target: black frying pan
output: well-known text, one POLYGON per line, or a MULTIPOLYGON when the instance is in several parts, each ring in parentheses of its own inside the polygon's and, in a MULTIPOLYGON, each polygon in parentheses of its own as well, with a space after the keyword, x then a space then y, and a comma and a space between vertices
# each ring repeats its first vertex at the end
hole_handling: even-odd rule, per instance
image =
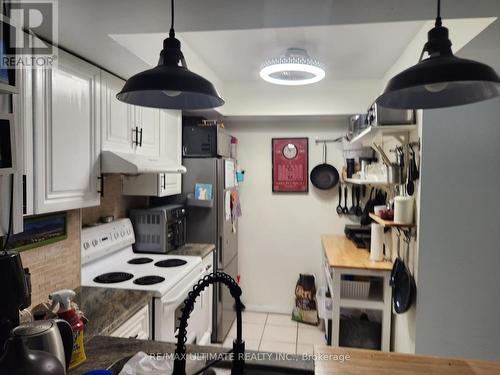
MULTIPOLYGON (((394 265, 393 272, 391 275, 391 282, 393 290, 393 304, 395 312, 399 314, 404 313, 410 308, 414 300, 416 292, 416 285, 412 275, 404 261, 398 256, 394 265)), ((406 263, 409 263, 409 243, 410 239, 406 237, 405 241, 407 244, 407 256, 406 263)))
POLYGON ((336 168, 326 162, 327 153, 326 150, 326 141, 323 144, 323 163, 318 165, 314 167, 310 174, 310 180, 313 185, 317 188, 323 190, 328 190, 336 186, 339 181, 339 174, 336 168))

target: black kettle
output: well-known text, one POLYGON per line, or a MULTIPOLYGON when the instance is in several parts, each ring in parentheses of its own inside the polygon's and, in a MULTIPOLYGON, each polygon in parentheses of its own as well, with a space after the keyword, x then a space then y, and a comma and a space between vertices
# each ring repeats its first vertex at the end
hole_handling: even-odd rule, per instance
POLYGON ((19 375, 65 375, 66 371, 59 359, 52 354, 42 351, 28 349, 21 338, 13 336, 7 340, 4 354, 0 358, 0 374, 19 375))

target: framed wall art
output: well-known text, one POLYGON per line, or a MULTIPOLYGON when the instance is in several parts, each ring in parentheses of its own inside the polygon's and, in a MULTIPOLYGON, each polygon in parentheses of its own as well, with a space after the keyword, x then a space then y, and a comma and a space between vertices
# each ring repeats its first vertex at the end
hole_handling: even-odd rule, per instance
POLYGON ((308 138, 272 138, 272 192, 308 192, 308 138))

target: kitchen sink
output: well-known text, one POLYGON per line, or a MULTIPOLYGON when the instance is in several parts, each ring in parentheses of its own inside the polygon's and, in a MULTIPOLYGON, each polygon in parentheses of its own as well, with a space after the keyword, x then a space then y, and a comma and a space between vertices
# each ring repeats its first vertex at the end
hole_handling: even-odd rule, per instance
MULTIPOLYGON (((282 361, 272 360, 262 360, 264 361, 250 360, 246 361, 244 375, 286 375, 291 374, 314 375, 314 361, 310 359, 303 359, 298 356, 293 360, 282 361)), ((220 361, 204 372, 205 375, 230 375, 231 371, 231 361, 220 361)), ((112 371, 113 373, 118 374, 131 357, 130 355, 112 364, 108 369, 112 371)))

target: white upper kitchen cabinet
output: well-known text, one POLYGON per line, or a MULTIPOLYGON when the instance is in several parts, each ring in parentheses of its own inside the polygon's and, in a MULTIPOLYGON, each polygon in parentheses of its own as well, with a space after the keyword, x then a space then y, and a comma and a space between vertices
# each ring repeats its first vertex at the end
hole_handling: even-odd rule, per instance
POLYGON ((102 121, 101 125, 102 129, 101 135, 102 143, 102 150, 110 150, 130 153, 135 151, 135 145, 136 137, 134 125, 134 106, 121 102, 116 98, 116 94, 120 92, 125 82, 117 77, 104 71, 101 71, 101 117, 102 121))
POLYGON ((160 109, 135 106, 134 110, 135 116, 134 127, 137 127, 137 131, 135 134, 136 140, 136 153, 143 155, 159 157, 160 151, 159 143, 160 137, 160 109))
MULTIPOLYGON (((136 176, 123 176, 123 194, 128 195, 155 196, 161 197, 173 195, 181 193, 181 173, 161 173, 159 174, 143 174, 136 176)), ((159 142, 158 146, 160 159, 166 160, 177 166, 181 165, 182 161, 182 118, 181 111, 175 110, 159 110, 159 142)))
MULTIPOLYGON (((160 139, 160 156, 172 161, 177 165, 182 165, 182 116, 181 111, 171 110, 161 110, 161 116, 160 139)), ((169 173, 164 175, 164 179, 165 181, 160 192, 160 196, 165 196, 179 194, 181 193, 181 184, 182 178, 180 173, 174 174, 169 173)))
POLYGON ((100 109, 100 69, 59 49, 58 67, 50 69, 37 69, 34 73, 33 83, 34 131, 33 135, 34 207, 34 213, 44 213, 100 205, 100 163, 99 159, 100 149, 101 116, 100 109))

